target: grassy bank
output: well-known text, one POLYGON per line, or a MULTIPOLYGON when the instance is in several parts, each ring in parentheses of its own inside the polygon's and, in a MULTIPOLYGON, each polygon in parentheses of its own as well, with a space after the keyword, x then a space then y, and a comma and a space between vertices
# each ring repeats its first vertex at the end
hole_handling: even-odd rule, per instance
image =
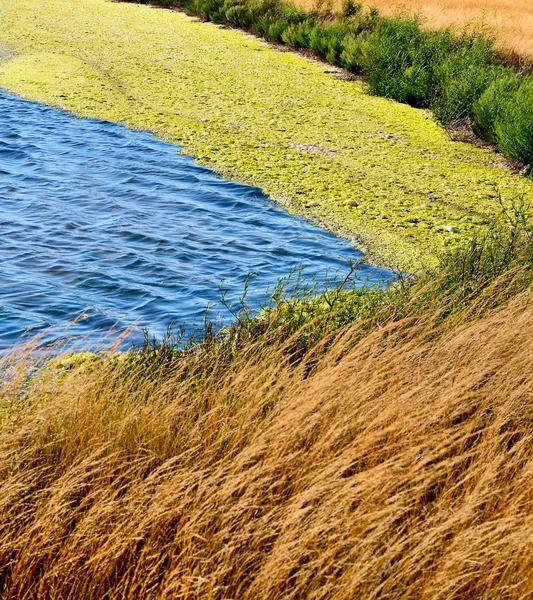
POLYGON ((412 270, 435 261, 436 254, 468 240, 477 227, 500 210, 494 186, 499 185, 506 203, 515 192, 532 190, 531 182, 518 177, 505 167, 504 159, 484 149, 450 140, 427 112, 364 94, 362 83, 340 80, 328 67, 293 54, 275 51, 260 41, 242 33, 199 22, 178 13, 134 5, 91 0, 81 3, 70 0, 0 0, 0 37, 16 54, 0 64, 0 85, 25 96, 54 104, 85 116, 96 116, 155 131, 166 139, 183 145, 197 160, 234 179, 254 183, 291 209, 348 236, 354 236, 382 262, 412 270))
POLYGON ((533 182, 514 176, 494 153, 450 140, 425 111, 366 95, 360 84, 335 78, 329 68, 289 53, 276 52, 256 39, 163 10, 94 0, 0 0, 0 37, 17 51, 0 65, 0 83, 19 93, 89 116, 99 116, 156 131, 228 176, 256 183, 288 206, 342 231, 363 234, 367 244, 389 263, 420 269, 418 278, 403 278, 387 289, 350 290, 344 281, 318 298, 298 300, 278 288, 271 306, 256 317, 241 312, 232 327, 218 333, 208 325, 186 344, 150 342, 127 355, 54 357, 51 361, 27 348, 15 349, 0 362, 0 595, 3 600, 236 599, 321 599, 521 600, 532 596, 533 485, 533 384, 533 221, 527 199, 533 182))
POLYGON ((0 595, 6 600, 23 598, 244 598, 385 598, 458 599, 526 598, 533 592, 531 542, 533 531, 531 486, 533 419, 531 407, 532 327, 533 244, 530 224, 517 209, 508 221, 477 239, 434 272, 384 292, 360 292, 356 298, 341 290, 322 307, 280 302, 259 319, 243 319, 220 340, 207 330, 194 346, 178 352, 167 346, 149 346, 118 361, 89 358, 42 365, 37 375, 24 351, 3 359, 0 393, 0 595))

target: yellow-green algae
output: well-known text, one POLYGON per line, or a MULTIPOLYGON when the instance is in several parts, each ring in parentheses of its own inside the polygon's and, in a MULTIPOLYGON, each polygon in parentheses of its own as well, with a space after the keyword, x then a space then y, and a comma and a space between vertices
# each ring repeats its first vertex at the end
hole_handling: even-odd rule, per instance
POLYGON ((494 185, 498 185, 506 198, 520 192, 531 193, 532 183, 511 173, 500 156, 475 146, 450 140, 427 112, 366 94, 361 83, 339 80, 329 67, 289 52, 281 52, 244 33, 200 22, 177 12, 138 5, 89 0, 0 0, 0 40, 16 52, 0 64, 0 85, 23 96, 62 107, 76 113, 121 122, 133 128, 150 129, 225 176, 261 187, 266 193, 295 211, 340 233, 357 237, 376 259, 393 266, 414 270, 433 260, 436 253, 471 236, 474 228, 499 211, 494 185))

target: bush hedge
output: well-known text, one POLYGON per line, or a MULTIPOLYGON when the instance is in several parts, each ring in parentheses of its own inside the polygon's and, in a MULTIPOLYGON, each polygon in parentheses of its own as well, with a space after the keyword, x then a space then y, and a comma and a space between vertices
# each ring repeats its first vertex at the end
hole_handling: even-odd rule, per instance
POLYGON ((474 115, 473 124, 473 129, 476 135, 494 145, 498 145, 499 142, 495 127, 497 121, 499 122, 506 105, 520 86, 520 79, 514 71, 509 69, 493 80, 477 101, 473 104, 472 111, 474 115))

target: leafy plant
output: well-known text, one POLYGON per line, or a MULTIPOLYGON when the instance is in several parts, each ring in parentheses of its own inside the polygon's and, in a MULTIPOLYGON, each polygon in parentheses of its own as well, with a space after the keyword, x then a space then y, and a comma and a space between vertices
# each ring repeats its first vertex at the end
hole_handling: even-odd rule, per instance
POLYGON ((490 84, 502 75, 504 68, 497 65, 497 57, 493 48, 493 39, 481 31, 472 33, 465 32, 457 39, 448 38, 449 44, 443 44, 434 56, 433 62, 434 66, 433 70, 435 79, 431 106, 437 119, 444 124, 449 124, 456 120, 473 117, 473 106, 490 84))
POLYGON ((472 108, 473 118, 473 130, 479 137, 495 145, 499 145, 499 139, 495 129, 496 122, 500 120, 506 106, 509 102, 511 98, 520 86, 520 78, 513 70, 507 69, 489 85, 479 99, 475 101, 472 108))
POLYGON ((533 77, 531 76, 523 79, 519 87, 504 104, 495 124, 495 129, 498 141, 498 147, 506 154, 512 158, 525 163, 533 163, 533 77))

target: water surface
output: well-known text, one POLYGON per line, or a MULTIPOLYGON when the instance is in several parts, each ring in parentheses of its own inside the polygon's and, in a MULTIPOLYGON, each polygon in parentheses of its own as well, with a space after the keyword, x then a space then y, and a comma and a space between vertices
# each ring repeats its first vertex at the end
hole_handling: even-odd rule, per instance
MULTIPOLYGON (((80 119, 61 111, 0 93, 0 348, 7 348, 29 329, 32 333, 47 330, 46 340, 61 336, 66 323, 79 319, 69 328, 68 336, 87 336, 87 345, 97 345, 102 333, 115 325, 118 331, 135 326, 138 333, 144 326, 160 337, 170 323, 201 322, 206 306, 219 300, 221 279, 230 303, 237 303, 247 274, 254 271, 248 301, 256 308, 264 298, 265 289, 299 265, 322 281, 337 270, 346 271, 348 260, 362 257, 348 242, 292 216, 264 196, 259 189, 221 179, 177 152, 177 148, 146 133, 129 130, 119 125, 92 119, 80 119)), ((359 280, 374 282, 390 277, 387 271, 363 264, 358 269, 359 280)), ((221 319, 231 320, 231 315, 218 306, 221 319)))

